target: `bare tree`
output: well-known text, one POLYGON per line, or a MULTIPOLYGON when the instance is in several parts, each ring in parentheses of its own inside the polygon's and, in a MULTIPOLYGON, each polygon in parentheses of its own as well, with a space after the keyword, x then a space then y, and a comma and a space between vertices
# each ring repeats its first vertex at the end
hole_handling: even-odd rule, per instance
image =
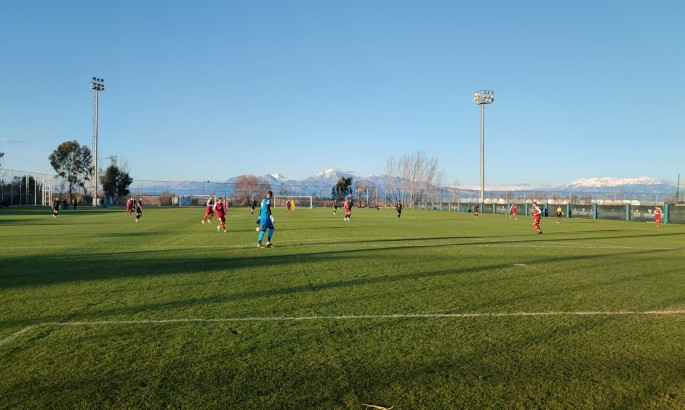
POLYGON ((242 202, 249 203, 252 197, 253 197, 257 194, 260 183, 259 179, 253 175, 248 174, 240 176, 236 181, 235 186, 236 199, 242 202))
POLYGON ((268 180, 264 180, 259 183, 259 184, 256 189, 256 196, 263 197, 265 197, 267 192, 272 190, 270 182, 268 180))
POLYGON ((401 184, 401 192, 400 196, 404 202, 410 203, 423 200, 436 201, 440 201, 440 189, 445 183, 444 171, 440 170, 437 157, 428 157, 424 151, 418 151, 414 154, 406 154, 396 160, 392 157, 386 160, 386 178, 393 181, 390 185, 394 188, 401 184), (395 175, 399 175, 399 184, 396 182, 395 175))

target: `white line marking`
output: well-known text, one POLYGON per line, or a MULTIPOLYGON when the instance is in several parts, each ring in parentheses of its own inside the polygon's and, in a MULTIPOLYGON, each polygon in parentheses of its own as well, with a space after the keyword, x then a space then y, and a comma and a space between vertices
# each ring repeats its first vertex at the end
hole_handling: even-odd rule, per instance
POLYGON ((296 321, 337 320, 402 319, 442 319, 517 317, 580 316, 643 316, 654 315, 658 316, 675 315, 685 315, 685 310, 669 310, 657 311, 561 311, 535 312, 447 313, 401 314, 340 315, 302 316, 256 317, 210 318, 147 319, 129 320, 106 320, 59 322, 45 322, 25 327, 4 339, 0 340, 0 346, 6 344, 19 337, 33 328, 40 326, 81 326, 114 325, 163 324, 186 323, 219 323, 242 322, 273 322, 296 321))
POLYGON ((24 328, 1 340, 0 341, 0 346, 10 342, 28 331, 32 329, 36 325, 32 325, 24 328))
POLYGON ((120 320, 86 321, 62 322, 46 322, 41 325, 68 326, 101 325, 134 324, 158 324, 203 322, 207 323, 218 322, 278 321, 303 321, 326 320, 352 320, 375 319, 412 319, 419 318, 423 319, 444 318, 471 318, 494 317, 528 317, 551 316, 619 316, 642 315, 685 315, 685 310, 668 310, 664 311, 578 311, 524 312, 460 313, 436 313, 412 314, 343 315, 301 316, 219 318, 194 318, 160 319, 120 320))

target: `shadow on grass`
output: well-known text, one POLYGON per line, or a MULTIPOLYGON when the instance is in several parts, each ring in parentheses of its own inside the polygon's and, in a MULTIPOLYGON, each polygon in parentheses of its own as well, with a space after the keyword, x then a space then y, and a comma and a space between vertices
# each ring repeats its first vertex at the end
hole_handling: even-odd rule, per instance
MULTIPOLYGON (((512 279, 519 281, 524 278, 531 279, 535 277, 549 275, 548 271, 532 270, 511 278, 489 273, 511 267, 511 263, 493 263, 472 266, 408 273, 387 274, 382 276, 351 278, 324 282, 279 286, 279 280, 274 280, 271 288, 235 292, 205 297, 184 297, 162 302, 140 304, 132 306, 89 309, 64 314, 2 321, 3 327, 33 324, 48 321, 63 321, 118 317, 130 318, 145 313, 154 315, 166 311, 176 311, 194 307, 227 303, 253 302, 261 298, 277 298, 348 288, 353 292, 355 287, 379 285, 385 286, 406 281, 428 278, 437 278, 461 275, 484 274, 468 284, 486 287, 491 283, 512 279)), ((2 289, 51 285, 63 283, 118 279, 123 278, 143 278, 150 276, 196 273, 226 270, 233 268, 263 268, 265 273, 271 272, 274 266, 285 266, 291 262, 292 256, 255 257, 230 260, 223 258, 206 257, 191 259, 165 259, 150 257, 122 261, 102 259, 82 258, 70 262, 69 272, 46 268, 47 266, 60 267, 60 261, 47 258, 38 262, 44 264, 42 269, 29 270, 29 265, 18 265, 14 273, 1 273, 2 289)), ((604 286, 613 286, 647 276, 655 277, 672 271, 648 274, 637 274, 617 277, 609 281, 591 282, 581 285, 540 292, 530 292, 503 300, 491 301, 475 306, 469 306, 470 309, 490 311, 525 300, 543 297, 563 297, 567 294, 604 286)), ((599 263, 606 258, 654 253, 649 251, 555 257, 542 259, 534 258, 529 265, 563 262, 595 260, 599 263)), ((299 255, 298 263, 320 263, 323 256, 326 261, 349 259, 348 253, 357 251, 338 251, 299 255)), ((363 258, 375 258, 376 255, 367 255, 363 258)), ((150 255, 161 251, 149 251, 150 255)))

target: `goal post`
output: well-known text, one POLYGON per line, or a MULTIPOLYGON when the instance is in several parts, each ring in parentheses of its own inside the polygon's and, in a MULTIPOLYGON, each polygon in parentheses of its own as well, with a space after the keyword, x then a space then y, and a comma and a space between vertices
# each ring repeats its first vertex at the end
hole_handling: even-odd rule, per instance
POLYGON ((313 208, 313 196, 301 195, 274 195, 273 200, 275 208, 280 206, 285 207, 286 202, 290 200, 294 200, 296 207, 306 207, 313 208))

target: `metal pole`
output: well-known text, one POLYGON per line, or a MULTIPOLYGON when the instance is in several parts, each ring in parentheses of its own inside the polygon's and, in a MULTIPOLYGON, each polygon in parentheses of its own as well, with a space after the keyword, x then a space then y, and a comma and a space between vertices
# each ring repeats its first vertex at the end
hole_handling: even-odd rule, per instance
POLYGON ((480 104, 481 110, 481 131, 480 140, 481 144, 480 149, 480 202, 482 204, 484 201, 484 110, 485 104, 480 104))
POLYGON ((94 88, 94 125, 93 144, 94 166, 94 185, 93 202, 93 206, 98 206, 98 179, 99 175, 98 168, 98 90, 94 88))

